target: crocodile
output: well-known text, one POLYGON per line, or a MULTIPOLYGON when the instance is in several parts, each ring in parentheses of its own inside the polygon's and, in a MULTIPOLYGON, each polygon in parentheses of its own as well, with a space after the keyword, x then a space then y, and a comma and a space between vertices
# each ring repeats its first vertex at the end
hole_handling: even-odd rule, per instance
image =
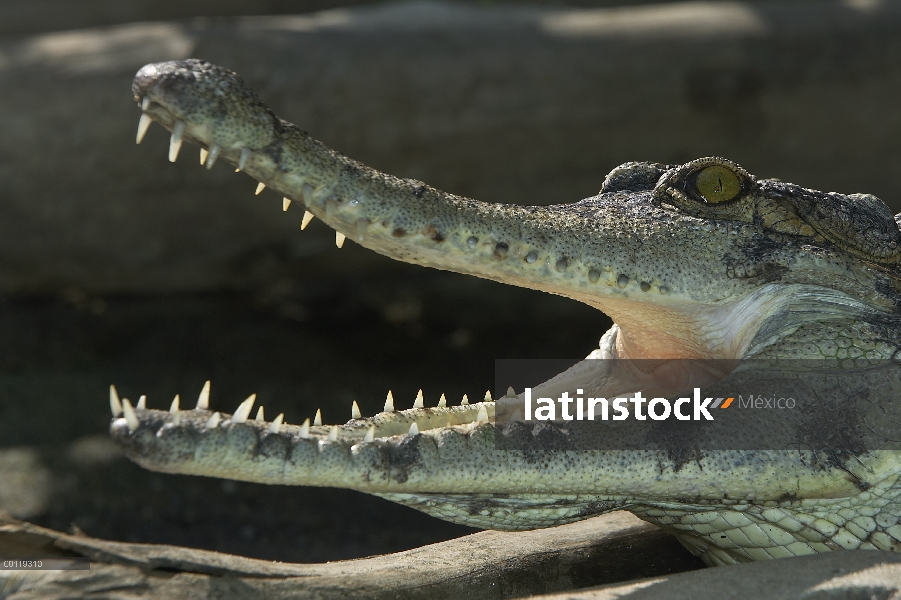
MULTIPOLYGON (((574 203, 545 206, 491 204, 446 193, 418 181, 385 175, 331 149, 273 113, 234 72, 198 59, 144 65, 133 80, 133 95, 141 110, 137 143, 154 120, 171 132, 169 160, 175 162, 185 141, 201 146, 201 165, 225 161, 284 197, 284 208, 295 202, 305 207, 302 229, 315 217, 335 230, 337 247, 349 240, 394 259, 562 295, 604 311, 615 323, 588 358, 534 389, 551 394, 565 384, 610 396, 619 392, 608 358, 642 361, 640 376, 650 383, 664 381, 733 388, 743 372, 692 367, 707 360, 804 360, 861 365, 860 378, 877 380, 887 399, 863 416, 894 424, 901 379, 895 366, 901 345, 901 220, 875 195, 820 192, 778 180, 757 178, 730 160, 712 156, 677 165, 630 161, 608 173, 598 195, 574 203)), ((481 402, 425 406, 421 394, 411 409, 396 410, 390 391, 382 413, 363 418, 355 402, 346 424, 285 423, 282 414, 268 422, 260 408, 253 419, 254 395, 229 414, 211 410, 209 381, 192 409, 182 409, 178 395, 168 410, 149 409, 144 398, 133 404, 110 388, 111 437, 130 459, 151 470, 274 484, 343 487, 374 494, 448 520, 486 529, 519 530, 549 527, 623 509, 668 530, 710 566, 851 549, 901 550, 901 454, 863 435, 849 451, 823 453, 815 449, 698 449, 689 456, 665 449, 547 450, 535 453, 499 448, 497 441, 506 434, 490 394, 481 402)), ((505 398, 524 399, 511 388, 505 398)))

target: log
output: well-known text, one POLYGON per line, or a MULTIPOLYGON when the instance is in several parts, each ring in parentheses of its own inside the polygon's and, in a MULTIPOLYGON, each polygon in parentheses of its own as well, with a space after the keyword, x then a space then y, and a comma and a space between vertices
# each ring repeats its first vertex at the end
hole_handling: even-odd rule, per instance
POLYGON ((85 597, 105 591, 124 595, 139 592, 149 597, 182 598, 279 598, 414 598, 461 597, 477 599, 511 598, 695 569, 702 565, 676 542, 675 538, 623 511, 569 525, 531 532, 483 532, 394 554, 321 564, 296 564, 265 561, 215 552, 173 546, 114 542, 56 532, 7 517, 0 519, 0 556, 80 556, 91 558, 91 571, 0 571, 0 597, 6 585, 8 599, 85 597))

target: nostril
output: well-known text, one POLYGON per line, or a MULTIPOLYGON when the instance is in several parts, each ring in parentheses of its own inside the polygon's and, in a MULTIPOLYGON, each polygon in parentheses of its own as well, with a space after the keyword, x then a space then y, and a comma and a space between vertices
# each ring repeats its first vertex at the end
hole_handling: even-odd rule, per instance
POLYGON ((154 78, 158 75, 159 71, 159 63, 152 63, 144 66, 136 73, 136 78, 143 79, 147 79, 154 78))
POLYGON ((136 100, 139 100, 145 97, 149 89, 155 85, 159 81, 160 73, 159 67, 161 63, 147 64, 137 72, 133 81, 132 89, 136 100))

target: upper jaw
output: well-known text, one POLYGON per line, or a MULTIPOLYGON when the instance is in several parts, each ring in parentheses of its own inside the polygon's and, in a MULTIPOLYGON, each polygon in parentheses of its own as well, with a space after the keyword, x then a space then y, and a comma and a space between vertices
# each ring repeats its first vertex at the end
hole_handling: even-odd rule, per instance
POLYGON ((642 244, 635 232, 623 226, 634 218, 648 218, 638 208, 616 216, 613 202, 604 210, 608 223, 598 224, 592 202, 552 207, 502 207, 453 196, 412 181, 387 177, 325 149, 291 125, 278 120, 232 73, 195 61, 147 65, 136 76, 133 91, 143 110, 142 128, 151 118, 173 132, 169 160, 174 160, 183 141, 190 141, 209 149, 211 155, 232 163, 292 201, 303 202, 309 212, 336 229, 339 233, 392 258, 475 275, 570 297, 591 304, 593 298, 621 295, 619 282, 625 278, 636 292, 649 289, 642 302, 666 302, 655 296, 678 291, 655 280, 653 273, 638 274, 631 253, 642 244), (220 87, 224 87, 229 98, 219 100, 220 87), (399 205, 393 198, 410 197, 399 205))
POLYGON ((138 72, 132 89, 143 110, 142 129, 151 118, 173 131, 169 160, 174 160, 184 139, 209 149, 208 168, 219 156, 292 201, 302 202, 308 211, 305 220, 315 215, 336 230, 341 244, 345 237, 395 259, 463 273, 570 297, 605 311, 620 325, 619 355, 630 358, 740 358, 746 354, 758 329, 791 296, 775 292, 801 272, 821 272, 821 264, 801 265, 790 244, 766 259, 785 266, 786 280, 770 286, 752 278, 730 277, 725 264, 730 253, 740 254, 763 235, 756 225, 693 217, 659 201, 650 189, 612 191, 574 204, 541 207, 497 206, 446 194, 418 182, 385 176, 326 148, 295 127, 278 119, 232 72, 195 60, 148 65, 138 72))

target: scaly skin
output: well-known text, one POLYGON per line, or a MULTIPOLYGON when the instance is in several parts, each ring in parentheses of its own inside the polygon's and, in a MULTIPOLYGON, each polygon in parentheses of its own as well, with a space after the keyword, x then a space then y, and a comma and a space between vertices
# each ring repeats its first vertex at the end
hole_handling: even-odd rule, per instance
MULTIPOLYGON (((860 379, 889 398, 901 391, 901 376, 883 364, 901 349, 901 232, 886 206, 873 196, 826 194, 773 180, 758 180, 725 159, 702 159, 677 167, 630 162, 610 172, 599 195, 573 204, 539 207, 488 204, 441 192, 424 184, 385 175, 336 153, 273 114, 231 71, 193 60, 145 66, 136 76, 132 90, 143 109, 142 131, 151 118, 173 132, 173 150, 184 140, 200 145, 306 209, 349 239, 392 258, 563 295, 601 309, 617 322, 589 358, 659 359, 650 371, 637 374, 650 386, 662 381, 729 391, 742 384, 742 373, 711 373, 676 359, 862 359, 871 367, 860 379), (707 202, 697 194, 697 173, 709 165, 724 167, 742 183, 739 195, 721 203, 707 202)), ((875 448, 880 435, 862 438, 862 451, 823 459, 808 451, 705 451, 690 459, 659 451, 546 452, 540 456, 497 450, 493 402, 385 412, 338 426, 273 424, 248 419, 252 398, 231 416, 209 412, 203 394, 197 409, 161 411, 136 408, 112 395, 112 436, 132 459, 149 469, 269 483, 344 487, 374 493, 453 521, 486 528, 523 529, 551 526, 622 508, 672 530, 687 547, 712 565, 849 548, 901 549, 900 454, 875 448)), ((587 360, 536 389, 536 394, 577 387, 608 397, 623 391, 609 363, 587 360)), ((865 416, 895 420, 894 403, 883 403, 865 416)), ((748 431, 727 431, 721 435, 748 435, 748 431)))

